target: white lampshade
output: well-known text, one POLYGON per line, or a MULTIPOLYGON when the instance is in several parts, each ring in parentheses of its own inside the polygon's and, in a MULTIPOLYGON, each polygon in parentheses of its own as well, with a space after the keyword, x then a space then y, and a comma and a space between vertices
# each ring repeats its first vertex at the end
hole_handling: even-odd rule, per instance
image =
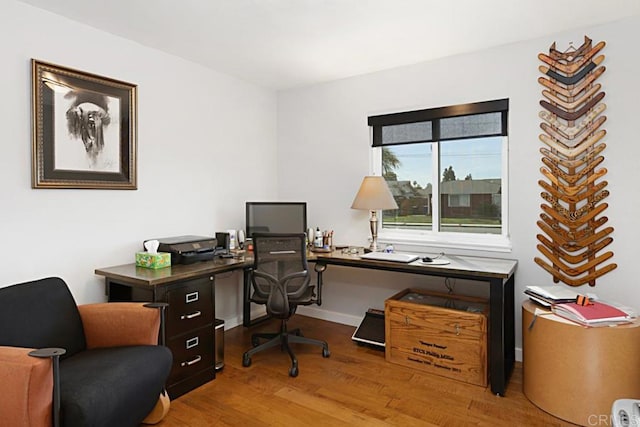
POLYGON ((355 197, 351 207, 352 209, 375 210, 397 209, 398 207, 385 180, 382 176, 365 176, 359 190, 355 197))

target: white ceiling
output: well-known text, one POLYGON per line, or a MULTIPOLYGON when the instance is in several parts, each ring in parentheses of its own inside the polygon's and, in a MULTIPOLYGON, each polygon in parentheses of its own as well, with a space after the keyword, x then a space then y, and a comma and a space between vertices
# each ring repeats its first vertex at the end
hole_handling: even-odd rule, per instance
POLYGON ((105 0, 20 0, 26 3, 62 15, 85 24, 204 65, 210 68, 268 88, 285 89, 353 76, 552 34, 564 31, 612 21, 640 13, 640 0, 105 0))

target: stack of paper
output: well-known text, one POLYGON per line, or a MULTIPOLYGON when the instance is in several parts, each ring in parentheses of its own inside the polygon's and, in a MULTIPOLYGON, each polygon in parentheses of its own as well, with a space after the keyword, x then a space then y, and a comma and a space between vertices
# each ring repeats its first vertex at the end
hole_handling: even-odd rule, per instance
POLYGON ((580 305, 574 302, 568 303, 552 304, 552 311, 557 315, 585 326, 603 326, 629 322, 634 319, 628 312, 609 304, 597 301, 593 301, 587 305, 580 305))
POLYGON ((527 286, 524 293, 529 296, 530 299, 537 303, 550 308, 553 304, 575 302, 578 295, 578 293, 570 289, 563 288, 559 286, 527 286))

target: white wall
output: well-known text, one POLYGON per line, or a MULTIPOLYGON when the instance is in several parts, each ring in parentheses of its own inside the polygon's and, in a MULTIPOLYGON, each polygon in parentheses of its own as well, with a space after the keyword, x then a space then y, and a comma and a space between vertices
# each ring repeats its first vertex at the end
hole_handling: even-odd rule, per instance
MULTIPOLYGON (((537 182, 540 178, 539 103, 542 87, 536 82, 539 75, 537 53, 546 52, 555 40, 562 50, 572 41, 579 47, 585 34, 597 42, 604 40, 607 70, 601 78, 607 106, 605 165, 609 171, 606 177, 611 194, 606 201, 610 205, 605 214, 614 228, 612 249, 619 268, 597 280, 596 288, 580 287, 581 292, 595 292, 601 297, 626 303, 640 309, 637 275, 637 243, 640 238, 640 206, 638 194, 640 147, 637 134, 639 89, 637 73, 640 63, 639 57, 631 50, 640 36, 640 16, 619 22, 478 52, 279 93, 278 104, 279 195, 284 199, 308 199, 310 225, 335 230, 335 243, 365 244, 368 234, 367 213, 349 209, 362 178, 370 171, 370 147, 367 117, 371 115, 506 98, 510 99, 509 126, 509 187, 512 252, 507 254, 481 253, 477 255, 513 258, 519 262, 516 278, 516 317, 517 347, 521 345, 520 304, 525 286, 531 284, 551 285, 551 276, 535 264, 533 258, 539 255, 536 248, 537 221, 542 200, 537 182)), ((325 277, 324 305, 314 314, 321 317, 339 318, 346 322, 357 322, 368 307, 383 307, 384 298, 405 287, 426 285, 426 279, 413 276, 331 267, 325 277)), ((444 291, 442 279, 433 279, 430 284, 444 291)), ((446 40, 424 40, 424 49, 435 43, 446 43, 446 40)))
MULTIPOLYGON (((0 260, 0 287, 51 275, 65 278, 79 304, 105 300, 103 279, 93 273, 95 268, 130 263, 145 239, 189 234, 211 235, 217 230, 244 227, 244 202, 249 199, 276 198, 276 97, 275 93, 186 61, 18 2, 3 0, 0 18, 0 56, 3 60, 0 88, 5 100, 0 105, 2 148, 0 175, 0 260), (138 191, 31 189, 31 58, 138 84, 138 191)), ((217 315, 233 324, 241 312, 240 273, 220 277, 217 295, 217 315)))

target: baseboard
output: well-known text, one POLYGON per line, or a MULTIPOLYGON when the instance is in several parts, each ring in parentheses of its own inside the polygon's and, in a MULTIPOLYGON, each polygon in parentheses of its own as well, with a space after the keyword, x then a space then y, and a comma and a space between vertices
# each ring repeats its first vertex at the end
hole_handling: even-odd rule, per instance
MULTIPOLYGON (((225 323, 224 328, 226 330, 239 326, 243 325, 243 320, 242 315, 239 315, 229 319, 224 319, 225 323)), ((263 306, 257 306, 251 313, 251 320, 262 316, 266 313, 263 306)), ((314 316, 309 316, 312 317, 314 316)))
POLYGON ((314 307, 308 306, 298 306, 297 313, 307 316, 320 319, 357 327, 361 322, 364 315, 360 316, 356 316, 335 312, 329 311, 314 307))

